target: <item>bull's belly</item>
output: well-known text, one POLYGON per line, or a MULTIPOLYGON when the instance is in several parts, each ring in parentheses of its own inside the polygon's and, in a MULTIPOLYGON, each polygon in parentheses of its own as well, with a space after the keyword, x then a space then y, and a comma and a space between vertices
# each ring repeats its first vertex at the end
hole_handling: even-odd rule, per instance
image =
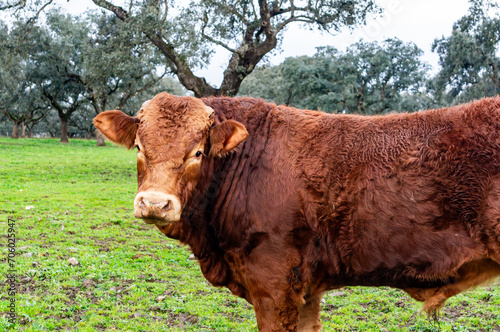
MULTIPOLYGON (((419 287, 420 283, 424 286, 443 285, 453 281, 453 274, 466 263, 492 257, 498 264, 500 261, 500 243, 494 245, 500 238, 500 227, 498 223, 500 219, 500 192, 483 192, 482 198, 452 209, 448 205, 427 179, 420 179, 417 186, 415 177, 409 177, 405 180, 387 179, 383 181, 360 181, 358 190, 337 199, 334 205, 339 207, 330 222, 329 228, 332 242, 327 244, 331 248, 330 252, 338 251, 338 256, 330 262, 359 284, 370 286, 379 286, 384 285, 398 287, 419 287), (489 208, 477 208, 477 205, 489 208)), ((489 182, 495 188, 500 187, 500 180, 496 177, 489 182)))
POLYGON ((379 275, 377 271, 384 272, 390 278, 401 277, 431 280, 446 280, 451 272, 455 271, 466 262, 484 258, 487 252, 485 245, 481 242, 470 237, 464 227, 457 223, 442 230, 428 229, 418 226, 410 226, 405 229, 390 230, 391 234, 378 234, 378 236, 364 236, 357 242, 353 243, 350 255, 344 258, 348 271, 356 275, 379 275))
POLYGON ((358 274, 347 273, 341 276, 332 277, 330 283, 332 288, 347 286, 367 286, 378 287, 385 286, 403 289, 410 288, 426 288, 424 289, 440 287, 454 283, 457 277, 450 275, 446 277, 424 279, 421 277, 415 276, 411 276, 405 273, 406 267, 402 267, 400 268, 389 269, 381 268, 377 269, 368 273, 358 274))
POLYGON ((347 273, 340 275, 330 276, 328 279, 328 288, 333 289, 346 286, 372 286, 376 287, 385 286, 407 290, 439 289, 445 287, 451 289, 455 286, 459 285, 465 290, 471 287, 475 287, 500 276, 500 264, 494 260, 489 258, 482 258, 463 263, 455 269, 449 270, 447 274, 442 274, 438 277, 426 277, 422 275, 416 275, 408 274, 408 269, 405 265, 394 269, 380 268, 368 273, 360 274, 347 273))

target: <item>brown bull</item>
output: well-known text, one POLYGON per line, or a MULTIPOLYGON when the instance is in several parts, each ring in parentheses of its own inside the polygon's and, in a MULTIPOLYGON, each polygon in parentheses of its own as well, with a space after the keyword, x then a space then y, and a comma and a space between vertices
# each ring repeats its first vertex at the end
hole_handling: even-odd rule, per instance
POLYGON ((412 297, 424 303, 424 308, 429 314, 439 310, 448 298, 500 275, 500 98, 491 98, 456 107, 409 114, 366 117, 350 115, 334 115, 279 106, 255 99, 218 97, 201 99, 172 96, 163 92, 144 105, 135 118, 118 111, 106 111, 95 118, 94 124, 110 139, 129 148, 137 147, 138 193, 134 203, 135 216, 155 225, 166 235, 189 245, 198 261, 205 277, 214 285, 227 287, 235 294, 253 304, 260 331, 316 331, 320 329, 320 300, 325 291, 348 285, 387 286, 403 289, 412 297))

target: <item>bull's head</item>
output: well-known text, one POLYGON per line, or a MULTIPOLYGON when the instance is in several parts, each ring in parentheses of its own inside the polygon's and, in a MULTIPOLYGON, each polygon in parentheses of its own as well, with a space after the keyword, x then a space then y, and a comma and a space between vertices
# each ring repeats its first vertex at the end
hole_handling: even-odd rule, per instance
POLYGON ((95 117, 93 124, 109 139, 128 148, 137 148, 138 191, 134 203, 134 216, 143 219, 148 223, 154 223, 160 226, 169 224, 180 220, 183 207, 191 196, 200 178, 201 166, 205 158, 215 158, 232 151, 247 137, 248 133, 241 123, 231 120, 214 123, 214 111, 200 100, 192 97, 176 97, 162 92, 151 100, 144 103, 136 117, 131 117, 118 110, 104 112, 95 117))

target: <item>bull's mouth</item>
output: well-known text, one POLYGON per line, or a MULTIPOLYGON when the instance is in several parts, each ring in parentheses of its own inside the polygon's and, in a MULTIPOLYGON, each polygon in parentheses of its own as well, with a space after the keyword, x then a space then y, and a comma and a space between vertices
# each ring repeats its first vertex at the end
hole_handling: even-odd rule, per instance
POLYGON ((139 218, 141 219, 147 224, 155 225, 160 226, 167 226, 175 223, 179 221, 177 220, 161 220, 157 219, 139 218))

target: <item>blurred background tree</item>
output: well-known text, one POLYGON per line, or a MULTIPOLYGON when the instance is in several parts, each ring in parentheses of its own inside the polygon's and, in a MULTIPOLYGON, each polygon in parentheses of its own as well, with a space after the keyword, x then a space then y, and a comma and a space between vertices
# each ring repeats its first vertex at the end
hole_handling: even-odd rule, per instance
POLYGON ((398 39, 389 39, 381 43, 370 43, 360 42, 353 45, 343 53, 331 47, 319 48, 314 56, 310 57, 305 56, 288 59, 278 66, 259 69, 244 81, 240 90, 240 95, 251 95, 284 104, 335 113, 379 114, 392 111, 402 111, 401 106, 411 107, 406 111, 414 111, 420 109, 420 103, 410 103, 407 99, 415 94, 422 95, 425 86, 427 66, 419 59, 423 52, 414 44, 406 44, 398 39))
MULTIPOLYGON (((107 109, 126 109, 135 107, 127 112, 135 113, 142 102, 161 89, 175 93, 186 94, 184 90, 170 78, 166 80, 167 72, 156 49, 145 43, 142 34, 123 30, 117 26, 123 24, 120 20, 109 14, 91 13, 84 17, 77 17, 60 14, 56 11, 48 11, 43 21, 17 20, 10 29, 5 23, 1 27, 1 34, 5 36, 3 40, 0 69, 0 103, 2 111, 12 122, 13 137, 18 137, 19 128, 42 120, 48 111, 56 112, 59 119, 61 142, 68 142, 68 129, 72 116, 79 112, 86 113, 90 105, 94 111, 93 117, 79 116, 80 120, 84 118, 90 122, 95 115, 107 109)), ((104 137, 98 136, 98 145, 104 145, 104 137)), ((90 125, 81 126, 86 132, 90 125)))
POLYGON ((32 65, 30 55, 38 52, 38 47, 34 44, 25 42, 31 38, 43 43, 43 31, 35 28, 27 30, 25 34, 20 32, 20 25, 16 25, 9 31, 7 25, 2 22, 0 25, 0 111, 4 114, 4 118, 9 119, 12 125, 11 130, 11 138, 25 137, 26 128, 31 129, 38 122, 42 120, 49 110, 43 99, 40 89, 32 81, 32 73, 30 69, 32 65))
MULTIPOLYGON (((412 111, 455 104, 483 97, 496 95, 500 92, 499 61, 500 20, 495 3, 487 0, 470 0, 470 11, 454 24, 450 35, 434 40, 433 49, 439 56, 439 72, 433 72, 422 60, 422 51, 415 44, 394 38, 379 42, 360 41, 341 51, 331 46, 320 47, 313 56, 291 57, 274 66, 262 61, 266 55, 280 49, 284 31, 291 23, 301 23, 305 28, 332 33, 345 29, 357 29, 382 10, 375 0, 329 0, 296 2, 287 0, 279 1, 195 0, 188 2, 148 0, 129 1, 127 6, 119 7, 126 2, 94 0, 95 9, 78 16, 63 14, 58 10, 48 10, 54 0, 0 0, 0 10, 12 14, 7 22, 0 22, 0 133, 18 137, 33 135, 59 136, 64 143, 71 137, 91 137, 94 129, 91 123, 93 117, 106 109, 120 109, 129 114, 135 114, 143 102, 161 91, 182 95, 248 95, 292 106, 335 113, 379 114, 390 112, 412 111), (197 69, 206 67, 213 59, 216 49, 224 49, 229 56, 220 86, 215 87, 193 73, 197 69)), ((105 143, 98 137, 99 144, 105 143)))
POLYGON ((434 81, 436 96, 443 105, 459 103, 487 96, 497 95, 500 91, 500 81, 499 77, 500 67, 499 47, 500 39, 500 17, 490 17, 488 13, 495 12, 493 9, 498 7, 496 3, 480 0, 471 2, 471 6, 468 14, 455 23, 450 36, 436 39, 433 44, 433 49, 439 56, 439 63, 441 68, 434 81))
MULTIPOLYGON (((291 23, 300 22, 306 27, 322 31, 337 32, 345 27, 354 28, 365 23, 367 18, 382 12, 374 0, 322 0, 301 2, 297 6, 293 0, 271 1, 259 0, 251 1, 229 0, 193 0, 188 3, 184 2, 153 0, 130 1, 126 9, 113 2, 104 0, 92 0, 95 5, 115 15, 123 24, 104 25, 99 28, 108 38, 115 38, 127 44, 127 37, 135 36, 139 33, 164 56, 163 62, 187 89, 193 91, 195 96, 225 95, 232 96, 236 94, 243 79, 251 73, 266 54, 279 47, 284 29, 291 23), (209 63, 215 47, 223 47, 230 55, 222 83, 218 88, 211 86, 205 79, 194 74, 193 70, 204 66, 209 63)), ((54 0, 8 1, 0 1, 0 9, 22 11, 30 13, 31 17, 36 17, 54 0)))

